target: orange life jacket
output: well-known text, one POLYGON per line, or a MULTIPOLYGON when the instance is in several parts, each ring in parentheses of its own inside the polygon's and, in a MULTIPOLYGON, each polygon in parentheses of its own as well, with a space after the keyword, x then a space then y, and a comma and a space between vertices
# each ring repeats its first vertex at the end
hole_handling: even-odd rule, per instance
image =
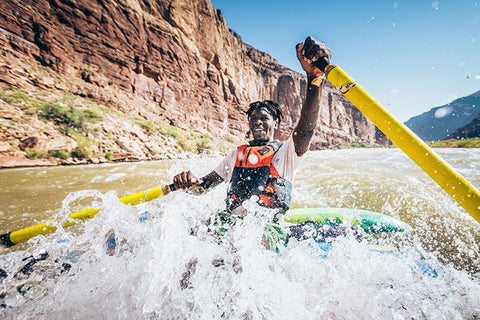
POLYGON ((288 210, 291 198, 291 183, 287 180, 280 176, 277 170, 272 163, 273 157, 282 144, 276 140, 265 145, 259 146, 243 145, 238 147, 236 159, 228 191, 227 202, 227 211, 230 212, 241 205, 246 200, 255 195, 259 196, 258 202, 260 205, 274 208, 279 208, 284 211, 288 210))

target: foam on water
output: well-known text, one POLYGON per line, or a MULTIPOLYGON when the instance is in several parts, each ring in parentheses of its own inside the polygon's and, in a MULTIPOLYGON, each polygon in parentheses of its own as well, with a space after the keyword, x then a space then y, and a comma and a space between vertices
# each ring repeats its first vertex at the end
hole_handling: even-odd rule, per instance
MULTIPOLYGON (((33 238, 24 250, 9 251, 0 258, 1 266, 10 274, 2 283, 5 307, 0 309, 0 316, 7 319, 61 319, 66 318, 89 319, 410 319, 473 319, 480 315, 480 292, 478 236, 479 227, 445 195, 437 195, 436 187, 403 158, 390 150, 384 150, 363 159, 354 151, 313 153, 305 161, 295 183, 295 206, 339 206, 364 208, 391 214, 411 224, 414 230, 409 234, 366 236, 359 243, 353 235, 335 239, 328 253, 312 241, 292 241, 278 253, 265 250, 261 243, 262 231, 269 213, 251 204, 247 218, 240 221, 226 237, 220 240, 208 231, 207 223, 224 205, 225 185, 201 197, 179 192, 133 207, 122 204, 114 192, 83 191, 72 193, 67 197, 53 223, 60 225, 76 207, 80 198, 96 199, 95 206, 104 208, 96 217, 72 229, 59 229, 55 234, 33 238), (16 279, 13 273, 26 263, 22 259, 30 255, 38 256, 45 251, 50 255, 26 279, 16 279), (377 252, 368 248, 371 243, 399 246, 400 253, 377 252), (113 256, 107 254, 106 235, 114 229, 117 243, 113 256), (426 271, 424 264, 436 270, 436 276, 426 271), (17 289, 19 282, 27 280, 25 284, 20 293, 17 289), (64 262, 72 267, 61 274, 64 262), (144 213, 148 211, 151 218, 143 222, 144 213), (369 163, 367 168, 362 165, 365 159, 369 163)), ((480 175, 478 167, 466 165, 464 170, 474 170, 468 176, 477 179, 480 175)))

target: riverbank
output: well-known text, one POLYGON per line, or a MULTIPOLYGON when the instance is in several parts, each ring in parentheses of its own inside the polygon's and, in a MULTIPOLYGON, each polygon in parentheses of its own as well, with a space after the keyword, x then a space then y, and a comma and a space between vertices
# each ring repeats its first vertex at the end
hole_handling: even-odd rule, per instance
POLYGON ((32 160, 25 158, 20 158, 12 156, 6 155, 0 155, 0 168, 4 168, 27 167, 50 166, 54 166, 59 164, 55 161, 49 160, 32 160))
MULTIPOLYGON (((427 141, 426 144, 432 148, 480 148, 480 137, 474 137, 476 138, 459 139, 455 139, 432 141, 427 141)), ((375 145, 371 145, 363 143, 355 143, 351 144, 342 144, 340 148, 342 149, 367 148, 383 148, 383 146, 375 145)), ((396 147, 394 144, 389 147, 396 147)))
POLYGON ((440 140, 438 141, 428 142, 429 146, 433 147, 434 148, 480 148, 480 137, 474 137, 476 138, 460 139, 440 140))
MULTIPOLYGON (((170 155, 167 157, 152 159, 143 159, 134 157, 130 158, 126 157, 114 160, 115 159, 108 159, 104 157, 99 157, 79 159, 70 157, 66 159, 63 159, 48 155, 44 158, 39 158, 31 159, 24 157, 18 157, 4 154, 0 154, 0 169, 34 167, 64 166, 87 165, 92 164, 115 163, 119 163, 126 162, 130 163, 144 161, 156 161, 160 160, 183 159, 192 157, 194 154, 190 154, 182 153, 183 154, 170 155)), ((214 156, 214 153, 204 153, 204 155, 210 156, 214 156)), ((196 154, 198 156, 202 156, 202 154, 196 154)))
MULTIPOLYGON (((47 154, 41 154, 31 159, 23 156, 18 157, 0 153, 0 169, 5 168, 37 167, 48 166, 63 166, 74 165, 97 164, 108 163, 131 162, 158 160, 164 160, 184 158, 189 158, 199 153, 187 153, 169 154, 165 158, 159 159, 139 159, 135 157, 130 158, 126 157, 116 158, 118 157, 89 157, 81 159, 72 157, 61 158, 47 154)), ((480 148, 480 137, 457 140, 444 140, 429 142, 426 143, 433 148, 480 148)), ((377 148, 386 148, 378 145, 370 145, 359 143, 353 144, 343 144, 335 149, 377 148)), ((218 156, 222 153, 209 150, 205 150, 199 155, 212 156, 218 156)))

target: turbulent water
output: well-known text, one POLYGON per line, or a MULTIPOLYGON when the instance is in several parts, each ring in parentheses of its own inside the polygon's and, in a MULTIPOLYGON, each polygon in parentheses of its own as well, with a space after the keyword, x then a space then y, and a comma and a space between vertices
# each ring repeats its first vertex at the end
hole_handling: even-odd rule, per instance
MULTIPOLYGON (((335 239, 328 254, 312 241, 292 242, 278 253, 265 250, 261 243, 261 235, 269 213, 251 204, 249 214, 221 242, 208 231, 207 223, 224 205, 225 185, 199 197, 179 191, 135 207, 120 204, 118 197, 169 182, 173 174, 188 168, 201 175, 209 172, 217 159, 208 159, 93 166, 2 170, 0 175, 1 195, 0 213, 1 233, 11 231, 53 217, 52 224, 59 225, 73 212, 88 205, 104 208, 95 218, 70 229, 60 229, 54 234, 31 239, 28 244, 5 250, 0 257, 0 267, 9 274, 2 279, 0 317, 8 319, 370 319, 478 319, 480 315, 480 225, 462 209, 410 160, 398 149, 358 149, 350 150, 309 152, 295 179, 293 207, 337 207, 358 208, 381 212, 399 218, 412 226, 410 233, 366 236, 359 243, 352 234, 335 239), (28 276, 18 272, 29 260, 29 256, 39 257, 46 251, 49 256, 32 267, 28 276), (400 253, 386 253, 370 250, 369 243, 399 247, 400 253), (115 233, 117 247, 107 253, 106 235, 113 229, 115 233)), ((436 151, 476 186, 480 186, 480 149, 442 149, 436 151)))

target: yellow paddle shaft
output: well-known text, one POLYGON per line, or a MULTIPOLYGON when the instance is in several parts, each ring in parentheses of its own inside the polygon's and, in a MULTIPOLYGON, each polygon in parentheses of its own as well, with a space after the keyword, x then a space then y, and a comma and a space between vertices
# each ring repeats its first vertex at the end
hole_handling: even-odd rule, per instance
POLYGON ((441 158, 424 142, 418 137, 407 127, 396 119, 379 103, 338 66, 328 65, 325 69, 327 79, 351 102, 385 134, 423 170, 475 219, 480 223, 480 194, 478 190, 461 175, 457 172, 445 161, 441 158))
MULTIPOLYGON (((7 235, 11 244, 9 246, 24 242, 33 237, 39 235, 43 235, 51 233, 55 231, 58 227, 45 223, 41 223, 36 225, 21 229, 2 236, 3 239, 7 235)), ((119 201, 125 204, 135 205, 144 202, 152 200, 169 193, 174 189, 173 185, 165 185, 156 187, 130 195, 120 198, 119 201)), ((93 218, 101 209, 88 208, 74 213, 70 216, 70 220, 66 222, 61 226, 64 228, 75 224, 75 221, 70 221, 73 220, 85 220, 93 218)))

